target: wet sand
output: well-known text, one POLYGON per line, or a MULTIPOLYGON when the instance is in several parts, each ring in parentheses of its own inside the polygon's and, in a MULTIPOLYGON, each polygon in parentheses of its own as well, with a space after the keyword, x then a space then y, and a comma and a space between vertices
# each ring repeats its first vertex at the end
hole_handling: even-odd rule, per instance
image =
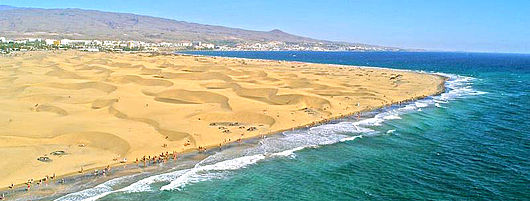
POLYGON ((396 70, 306 63, 179 55, 122 54, 110 53, 88 53, 73 51, 54 52, 30 52, 17 55, 0 57, 0 150, 4 158, 0 163, 0 187, 5 188, 11 184, 20 184, 32 179, 37 180, 54 174, 58 175, 75 174, 82 168, 86 170, 119 164, 124 158, 129 163, 146 156, 154 156, 164 152, 184 152, 196 150, 200 147, 216 147, 241 139, 250 138, 314 124, 405 101, 424 97, 442 92, 444 78, 436 75, 396 70))

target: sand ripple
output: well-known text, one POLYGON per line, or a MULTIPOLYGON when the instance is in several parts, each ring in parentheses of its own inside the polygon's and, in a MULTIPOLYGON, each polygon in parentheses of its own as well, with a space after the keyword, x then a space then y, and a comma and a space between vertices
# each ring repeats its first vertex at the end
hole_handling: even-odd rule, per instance
POLYGON ((244 138, 258 136, 308 125, 380 106, 436 93, 443 89, 438 87, 444 80, 437 76, 402 71, 288 62, 178 55, 87 53, 72 51, 29 52, 14 56, 0 57, 0 151, 4 158, 0 163, 0 187, 41 178, 47 175, 77 172, 80 168, 89 169, 118 163, 123 158, 133 161, 145 155, 157 155, 164 152, 196 150, 198 146, 216 146, 244 138), (49 156, 53 151, 65 151, 65 156, 49 156), (51 162, 42 162, 35 159, 42 156, 50 157, 51 162))

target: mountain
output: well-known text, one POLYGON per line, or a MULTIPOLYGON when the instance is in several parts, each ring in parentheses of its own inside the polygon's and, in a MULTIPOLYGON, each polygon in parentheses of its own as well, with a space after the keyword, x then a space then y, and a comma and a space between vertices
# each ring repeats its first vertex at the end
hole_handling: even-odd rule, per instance
POLYGON ((9 6, 5 5, 0 5, 0 11, 3 10, 7 10, 16 9, 16 7, 9 6))
POLYGON ((30 37, 85 39, 130 40, 136 40, 156 42, 165 41, 180 41, 185 40, 196 41, 231 41, 235 42, 248 41, 273 41, 296 42, 327 42, 323 41, 289 34, 276 29, 268 32, 262 31, 254 31, 228 27, 207 25, 154 17, 125 13, 104 12, 93 10, 71 9, 50 9, 28 8, 18 8, 7 6, 0 6, 0 35, 13 38, 30 37))

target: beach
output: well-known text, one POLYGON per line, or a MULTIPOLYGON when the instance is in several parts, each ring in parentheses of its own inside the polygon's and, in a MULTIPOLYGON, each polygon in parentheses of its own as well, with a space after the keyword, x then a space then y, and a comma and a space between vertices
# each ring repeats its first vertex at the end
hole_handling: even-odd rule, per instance
POLYGON ((244 139, 253 138, 311 125, 406 101, 422 98, 443 92, 445 78, 438 75, 389 69, 279 61, 184 55, 105 53, 91 53, 75 51, 57 51, 53 52, 29 52, 0 57, 0 152, 5 157, 0 162, 0 187, 5 188, 12 184, 22 184, 31 179, 38 180, 47 176, 75 174, 79 171, 133 162, 146 156, 156 156, 162 153, 180 153, 221 146, 244 139))

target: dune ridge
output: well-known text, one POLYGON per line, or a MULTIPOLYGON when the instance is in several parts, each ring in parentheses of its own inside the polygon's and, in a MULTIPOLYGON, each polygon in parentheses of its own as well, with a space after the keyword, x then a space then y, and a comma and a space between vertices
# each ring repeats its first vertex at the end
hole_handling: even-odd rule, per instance
POLYGON ((0 151, 6 159, 0 161, 0 188, 53 174, 60 175, 74 173, 80 170, 114 165, 124 158, 130 161, 149 155, 153 156, 165 152, 182 152, 195 150, 199 147, 214 147, 245 138, 255 137, 322 122, 395 103, 440 93, 443 89, 444 78, 428 74, 394 70, 293 62, 183 55, 92 53, 73 51, 30 52, 0 57, 0 143, 0 151), (58 156, 49 154, 56 151, 64 151, 64 155, 58 156), (50 157, 49 162, 38 161, 38 157, 50 157))

